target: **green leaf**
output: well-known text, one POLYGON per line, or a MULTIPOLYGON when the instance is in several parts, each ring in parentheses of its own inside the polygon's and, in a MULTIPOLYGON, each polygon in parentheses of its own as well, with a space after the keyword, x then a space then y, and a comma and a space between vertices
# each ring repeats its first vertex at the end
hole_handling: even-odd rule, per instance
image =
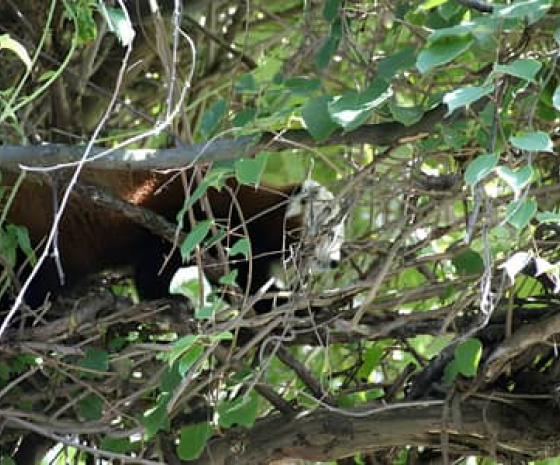
POLYGON ((105 350, 100 350, 90 347, 88 347, 85 352, 85 356, 79 363, 80 366, 87 369, 102 372, 108 371, 108 354, 105 350))
POLYGON ((251 245, 248 238, 242 238, 235 242, 235 243, 231 248, 229 254, 232 257, 239 254, 243 255, 246 259, 249 257, 251 249, 251 245))
POLYGON ((530 19, 529 24, 533 24, 537 20, 541 18, 545 15, 552 4, 552 0, 528 0, 524 1, 517 1, 509 5, 494 5, 494 15, 503 18, 520 18, 526 15, 530 19))
POLYGON ((485 86, 466 86, 447 93, 443 98, 443 102, 448 105, 448 113, 451 113, 458 108, 465 107, 493 92, 495 86, 491 85, 485 86))
POLYGON ((17 41, 11 38, 9 34, 0 35, 0 50, 4 49, 9 50, 17 55, 17 56, 24 64, 29 71, 32 65, 30 57, 25 48, 17 41))
POLYGON ((200 128, 200 132, 204 140, 206 140, 215 134, 223 119, 226 113, 227 107, 227 103, 225 99, 219 99, 214 102, 210 106, 205 112, 201 120, 200 128))
POLYGON ((200 358, 204 353, 205 348, 201 345, 194 345, 191 349, 187 351, 179 358, 178 365, 178 370, 180 374, 183 378, 191 368, 200 358))
POLYGON ((183 219, 188 209, 192 207, 197 201, 199 201, 209 188, 212 187, 218 190, 224 186, 227 179, 233 172, 231 168, 219 167, 214 166, 209 172, 207 172, 203 180, 185 202, 182 209, 177 213, 177 222, 180 229, 183 229, 184 225, 183 219))
POLYGON ((542 63, 535 59, 518 59, 511 63, 505 65, 495 64, 493 72, 496 72, 511 75, 530 82, 535 82, 535 77, 542 65, 542 63))
POLYGON ((476 375, 478 367, 482 354, 482 343, 477 339, 471 338, 457 345, 454 352, 458 372, 467 377, 473 377, 476 375))
POLYGON ((560 86, 557 86, 554 91, 552 99, 552 103, 554 107, 557 111, 560 111, 560 86))
MULTIPOLYGON (((24 252, 26 256, 30 261, 33 266, 37 260, 35 253, 35 251, 31 243, 27 227, 19 226, 14 228, 19 248, 24 252)), ((8 226, 13 226, 12 224, 8 226)))
POLYGON ((337 51, 339 46, 342 35, 342 27, 340 19, 336 19, 332 24, 330 33, 323 45, 317 52, 315 56, 315 66, 320 70, 325 69, 334 55, 337 51))
POLYGON ((200 320, 209 320, 214 318, 216 312, 220 311, 228 307, 228 304, 223 300, 215 295, 211 295, 208 300, 207 304, 203 307, 199 307, 195 308, 195 319, 200 320))
POLYGON ((213 224, 213 220, 209 219, 198 222, 189 233, 181 245, 180 249, 182 258, 184 262, 190 261, 190 255, 198 245, 199 246, 206 237, 210 230, 213 224))
POLYGON ((7 382, 10 378, 10 366, 5 362, 0 362, 0 384, 3 383, 7 382))
POLYGON ((205 247, 208 248, 212 247, 219 243, 226 237, 227 237, 227 233, 226 228, 221 225, 217 224, 219 225, 216 225, 216 233, 211 236, 205 243, 205 247))
POLYGON ((311 93, 320 89, 321 87, 321 82, 318 78, 300 77, 292 77, 294 78, 289 78, 284 81, 283 84, 286 89, 290 91, 294 94, 299 94, 307 96, 311 93))
MULTIPOLYGON (((77 27, 77 36, 79 45, 83 45, 94 40, 97 35, 97 26, 93 15, 94 11, 92 7, 92 2, 83 2, 82 4, 78 3, 73 11, 75 15, 75 23, 77 27)), ((63 2, 68 12, 71 2, 63 2)))
POLYGON ((560 215, 559 213, 551 212, 541 212, 536 215, 537 220, 542 223, 555 223, 560 224, 560 215))
POLYGON ((380 60, 378 64, 378 77, 389 81, 400 71, 407 70, 413 68, 416 62, 416 48, 413 46, 406 46, 394 53, 380 60))
POLYGON ((501 166, 496 169, 497 175, 509 185, 514 190, 515 201, 517 199, 522 189, 529 184, 534 174, 533 168, 529 165, 522 166, 524 167, 513 170, 506 166, 501 166))
POLYGON ((233 400, 234 401, 224 401, 218 405, 219 423, 223 428, 228 428, 234 425, 249 427, 254 424, 258 410, 258 397, 253 393, 248 394, 250 395, 243 396, 233 400))
POLYGON ((238 270, 236 269, 232 269, 229 274, 220 277, 219 279, 219 283, 225 285, 231 285, 235 286, 237 283, 238 270))
POLYGON ((362 92, 358 92, 352 91, 335 98, 329 103, 328 108, 332 120, 347 130, 355 129, 367 121, 375 109, 389 98, 392 93, 387 82, 381 79, 376 79, 367 89, 362 92))
POLYGON ((101 12, 108 24, 109 31, 115 34, 123 46, 129 46, 132 42, 135 36, 135 31, 131 22, 120 8, 107 7, 103 1, 98 3, 101 12))
POLYGON ((553 35, 555 40, 558 45, 560 45, 560 26, 554 30, 554 31, 553 35))
POLYGON ((103 438, 99 446, 100 450, 113 452, 123 454, 131 451, 135 448, 129 437, 121 438, 107 436, 103 438))
POLYGON ((331 22, 337 18, 340 6, 341 0, 326 0, 323 12, 323 16, 327 22, 331 22))
POLYGON ((328 107, 330 96, 326 95, 322 95, 322 96, 308 100, 302 108, 302 115, 306 128, 314 139, 318 141, 326 140, 338 126, 334 123, 329 114, 328 107))
POLYGON ((164 394, 166 395, 161 395, 157 402, 156 406, 145 411, 140 419, 140 421, 145 428, 147 437, 148 439, 154 436, 159 430, 167 430, 169 427, 169 417, 167 411, 167 405, 170 398, 170 394, 164 394))
POLYGON ((477 252, 469 248, 464 250, 459 254, 452 259, 453 264, 457 270, 458 274, 463 275, 476 275, 482 273, 484 270, 484 264, 481 255, 477 252))
POLYGON ((177 369, 176 365, 168 365, 163 372, 160 377, 160 388, 162 395, 158 400, 158 402, 166 405, 170 397, 165 397, 173 392, 180 384, 182 380, 177 369))
POLYGON ((421 51, 418 57, 416 65, 419 71, 423 74, 425 74, 432 69, 450 62, 463 53, 468 50, 473 42, 473 39, 469 36, 456 36, 443 38, 432 44, 427 48, 421 51))
POLYGON ((389 105, 390 112, 394 119, 403 124, 409 126, 417 122, 421 119, 424 114, 423 108, 417 106, 411 107, 406 107, 397 105, 395 101, 391 101, 389 105))
POLYGON ((385 345, 381 343, 374 343, 373 346, 367 349, 363 357, 363 362, 358 371, 358 376, 360 379, 367 380, 374 369, 379 366, 382 357, 385 352, 385 345))
POLYGON ((419 9, 426 11, 428 11, 441 5, 447 2, 449 0, 426 0, 420 5, 419 9))
POLYGON ((201 269, 197 266, 190 266, 188 267, 180 267, 173 275, 169 288, 169 292, 174 295, 181 295, 190 300, 192 304, 196 306, 202 300, 202 304, 206 303, 208 296, 212 291, 211 285, 203 274, 201 277, 201 269))
POLYGON ((242 158, 235 161, 235 174, 236 178, 241 184, 254 185, 259 185, 268 161, 268 153, 261 152, 257 157, 252 159, 246 158, 242 158))
POLYGON ((232 127, 236 128, 240 128, 245 126, 254 120, 257 114, 257 110, 253 107, 247 107, 236 114, 231 123, 232 127))
POLYGON ((174 365, 175 362, 187 352, 192 349, 195 345, 199 344, 200 336, 194 334, 190 334, 182 337, 173 344, 170 351, 167 356, 169 365, 174 365))
POLYGON ((448 22, 450 21, 453 16, 458 15, 461 11, 461 5, 455 3, 448 0, 446 2, 438 7, 438 12, 440 16, 448 22))
POLYGON ((465 172, 465 181, 469 186, 473 186, 485 178, 489 174, 491 173, 497 164, 498 160, 498 154, 483 154, 470 162, 465 172))
POLYGON ((181 428, 179 443, 177 447, 177 453, 180 459, 184 461, 194 460, 198 458, 204 450, 208 439, 212 436, 213 432, 212 426, 209 423, 206 422, 202 423, 198 423, 181 428))
POLYGON ((11 458, 3 455, 1 456, 0 457, 0 465, 17 465, 15 461, 11 458))
POLYGON ((234 90, 239 93, 251 93, 249 94, 255 93, 259 91, 259 86, 255 78, 252 74, 248 73, 239 77, 235 82, 234 86, 234 90))
POLYGON ((233 340, 233 334, 228 331, 224 331, 226 332, 222 332, 215 334, 210 335, 210 339, 212 342, 216 342, 227 341, 233 340))
POLYGON ((428 44, 435 43, 445 38, 468 37, 474 37, 480 42, 486 41, 489 36, 495 35, 500 27, 503 27, 503 20, 491 17, 476 17, 469 21, 465 21, 451 27, 436 29, 428 36, 428 44))
POLYGON ((513 136, 508 140, 518 149, 530 151, 536 151, 553 152, 553 144, 548 134, 542 131, 522 131, 513 136))
POLYGON ((510 203, 506 210, 506 221, 518 230, 521 230, 526 227, 535 215, 537 211, 537 204, 535 200, 523 201, 525 202, 519 201, 510 203))
POLYGON ((96 395, 90 395, 78 401, 78 408, 80 416, 83 421, 96 421, 101 419, 103 415, 103 402, 102 398, 96 395))

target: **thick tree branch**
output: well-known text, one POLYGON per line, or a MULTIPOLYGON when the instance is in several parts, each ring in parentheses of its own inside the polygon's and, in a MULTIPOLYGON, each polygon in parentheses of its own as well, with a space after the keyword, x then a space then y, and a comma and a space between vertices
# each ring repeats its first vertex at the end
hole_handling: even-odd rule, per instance
MULTIPOLYGON (((314 140, 306 129, 289 130, 280 134, 266 133, 259 139, 253 136, 242 136, 238 138, 218 139, 201 144, 172 149, 108 149, 97 147, 92 150, 89 164, 98 169, 114 170, 119 169, 136 170, 169 169, 186 167, 196 163, 236 159, 260 149, 277 150, 305 146, 322 146, 368 144, 383 146, 396 144, 408 138, 422 136, 432 132, 436 124, 449 122, 452 116, 445 116, 447 106, 441 105, 425 113, 421 121, 409 126, 394 122, 364 125, 353 131, 336 130, 328 139, 319 142, 314 140)), ((16 171, 22 166, 38 168, 77 163, 82 158, 85 147, 59 144, 37 146, 0 146, 0 167, 16 171)))
POLYGON ((388 408, 367 407, 345 412, 322 409, 290 419, 285 417, 277 417, 259 422, 249 430, 237 428, 210 442, 203 456, 192 464, 236 464, 247 463, 260 464, 284 458, 296 458, 312 461, 328 461, 387 448, 402 446, 423 446, 440 448, 444 433, 449 439, 449 452, 480 454, 484 453, 504 459, 508 457, 527 458, 553 456, 560 452, 560 419, 555 411, 548 405, 527 405, 522 402, 505 402, 499 399, 468 399, 449 406, 438 403, 392 405, 388 408))

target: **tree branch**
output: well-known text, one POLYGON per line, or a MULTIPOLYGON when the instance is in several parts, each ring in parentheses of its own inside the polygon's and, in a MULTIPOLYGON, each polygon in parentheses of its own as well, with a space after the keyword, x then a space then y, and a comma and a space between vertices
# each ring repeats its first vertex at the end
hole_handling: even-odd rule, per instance
POLYGON ((290 419, 283 417, 276 417, 258 422, 250 429, 235 428, 216 440, 210 441, 203 456, 192 464, 264 463, 285 458, 296 458, 312 461, 330 461, 360 453, 367 453, 386 448, 404 446, 423 446, 441 448, 442 433, 449 436, 449 452, 471 453, 475 454, 486 453, 501 457, 532 458, 557 455, 560 451, 559 442, 550 440, 559 436, 560 420, 553 408, 543 404, 539 409, 534 402, 530 405, 520 402, 508 402, 498 399, 471 399, 448 406, 434 402, 393 405, 376 409, 371 406, 347 411, 322 409, 290 419), (447 419, 445 413, 449 409, 453 410, 447 419))
MULTIPOLYGON (((408 138, 429 134, 434 128, 436 124, 449 122, 453 118, 460 117, 465 112, 458 112, 458 115, 446 115, 447 108, 444 104, 425 113, 422 119, 413 125, 406 126, 398 122, 392 122, 364 125, 353 131, 346 132, 342 129, 335 130, 329 138, 323 141, 315 141, 306 129, 294 129, 280 133, 264 133, 259 141, 257 136, 243 136, 236 138, 226 138, 213 140, 206 143, 172 149, 108 149, 100 147, 93 148, 87 164, 99 169, 115 170, 119 169, 134 170, 171 169, 185 167, 197 163, 228 160, 240 158, 261 149, 278 150, 304 146, 322 146, 368 144, 383 146, 396 144, 408 138)), ((0 168, 19 170, 22 165, 35 169, 52 169, 58 165, 65 167, 73 166, 82 158, 85 147, 59 144, 37 146, 0 146, 0 168)))

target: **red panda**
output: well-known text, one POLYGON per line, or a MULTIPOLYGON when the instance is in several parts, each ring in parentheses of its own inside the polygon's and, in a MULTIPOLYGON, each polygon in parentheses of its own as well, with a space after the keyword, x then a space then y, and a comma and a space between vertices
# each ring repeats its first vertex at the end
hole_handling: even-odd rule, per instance
MULTIPOLYGON (((230 266, 238 272, 237 283, 242 290, 254 294, 269 280, 273 263, 285 257, 291 247, 300 240, 303 231, 307 230, 316 235, 310 221, 331 221, 332 195, 316 183, 307 181, 301 185, 275 187, 264 185, 257 187, 240 184, 234 180, 228 180, 226 189, 209 188, 206 194, 211 213, 204 210, 202 201, 192 205, 195 221, 206 219, 211 214, 218 224, 223 224, 227 231, 248 232, 253 260, 250 267, 247 260, 237 260, 230 266), (323 202, 317 206, 313 199, 323 202)), ((129 265, 134 268, 136 286, 141 297, 151 299, 167 296, 171 278, 178 267, 182 265, 180 255, 167 256, 171 249, 170 245, 121 213, 109 210, 82 196, 72 195, 65 209, 58 232, 57 245, 60 255, 59 261, 64 273, 66 287, 71 287, 93 273, 108 269, 129 265)), ((191 169, 186 176, 156 174, 145 171, 109 171, 86 168, 82 174, 82 181, 102 187, 115 196, 147 209, 174 222, 185 201, 200 181, 191 169), (185 186, 185 178, 191 189, 185 186)), ((21 185, 7 213, 7 222, 27 226, 32 247, 39 247, 51 228, 53 217, 53 190, 49 183, 40 183, 26 179, 21 185)), ((31 283, 25 296, 26 303, 32 307, 40 306, 48 296, 54 297, 64 289, 54 258, 48 258, 31 283)), ((338 225, 325 241, 316 243, 317 261, 320 265, 339 258, 342 226, 338 225)), ((2 172, 2 184, 10 188, 16 184, 17 174, 2 172)), ((22 274, 23 280, 30 269, 22 274)))

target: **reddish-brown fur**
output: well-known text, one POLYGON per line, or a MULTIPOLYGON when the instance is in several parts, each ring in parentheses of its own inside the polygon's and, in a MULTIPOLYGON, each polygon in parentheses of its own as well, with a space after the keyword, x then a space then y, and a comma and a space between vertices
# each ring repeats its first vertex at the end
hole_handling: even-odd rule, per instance
MULTIPOLYGON (((73 194, 65 210, 58 237, 58 246, 67 286, 71 286, 90 274, 109 268, 131 265, 136 268, 137 283, 141 295, 151 298, 165 296, 172 273, 180 264, 180 259, 175 257, 162 275, 157 274, 171 246, 119 213, 99 206, 89 199, 73 194)), ((286 242, 293 242, 286 231, 298 229, 300 223, 292 218, 287 225, 284 216, 288 197, 298 188, 294 185, 275 189, 265 185, 257 188, 228 181, 227 187, 219 191, 210 188, 207 196, 214 218, 239 235, 243 234, 242 221, 249 232, 253 255, 261 257, 253 261, 253 273, 249 291, 254 292, 268 279, 270 263, 281 257, 286 242)), ((177 213, 183 206, 187 188, 180 176, 155 174, 148 172, 108 171, 85 169, 81 180, 103 187, 115 196, 144 207, 174 222, 177 213)), ((38 246, 48 233, 52 225, 53 211, 52 189, 49 184, 27 179, 21 186, 7 216, 9 222, 27 227, 34 247, 38 246)), ((56 295, 62 290, 53 260, 49 260, 34 280, 26 299, 31 306, 38 306, 49 294, 56 295)), ((248 286, 248 263, 235 264, 239 272, 238 283, 243 287, 248 286)), ((2 184, 10 189, 18 176, 2 171, 2 184)), ((197 202, 193 210, 197 221, 209 216, 197 202)), ((191 170, 186 176, 192 192, 196 184, 191 170)))

